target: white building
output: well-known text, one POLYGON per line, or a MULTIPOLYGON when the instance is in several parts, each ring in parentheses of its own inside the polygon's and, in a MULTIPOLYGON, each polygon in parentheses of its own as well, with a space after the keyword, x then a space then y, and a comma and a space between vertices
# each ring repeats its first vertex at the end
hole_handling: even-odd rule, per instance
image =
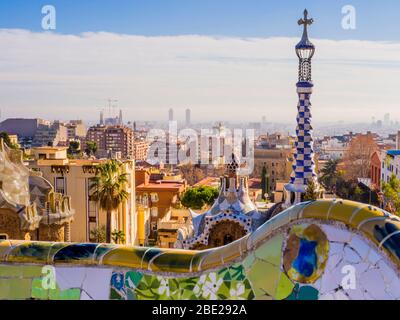
POLYGON ((396 177, 400 179, 400 150, 383 150, 381 153, 381 158, 384 160, 382 161, 381 180, 383 182, 389 182, 391 175, 395 173, 396 177))
POLYGON ((322 141, 320 149, 320 159, 325 160, 333 160, 342 159, 348 149, 348 145, 346 142, 342 142, 336 138, 332 138, 327 140, 322 141))

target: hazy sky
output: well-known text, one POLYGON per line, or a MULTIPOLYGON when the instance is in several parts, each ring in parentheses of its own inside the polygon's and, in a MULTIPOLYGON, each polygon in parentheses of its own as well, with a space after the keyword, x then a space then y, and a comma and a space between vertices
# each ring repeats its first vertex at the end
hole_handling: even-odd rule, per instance
POLYGON ((400 121, 400 26, 400 1, 350 1, 356 10, 356 30, 344 30, 341 26, 342 6, 351 3, 344 1, 305 1, 228 0, 90 1, 49 1, 57 10, 57 30, 45 33, 41 28, 43 1, 1 0, 0 5, 0 106, 3 117, 40 117, 52 119, 82 118, 86 120, 97 120, 100 108, 105 107, 107 97, 118 99, 126 120, 165 120, 169 108, 173 107, 178 118, 184 119, 184 109, 192 108, 192 119, 205 120, 258 121, 264 114, 269 121, 290 122, 295 120, 297 99, 295 89, 297 77, 297 59, 293 49, 301 34, 301 28, 296 24, 306 6, 315 22, 310 31, 310 36, 317 49, 313 64, 314 94, 312 98, 314 119, 320 122, 340 120, 349 121, 370 121, 372 116, 383 118, 384 113, 390 113, 392 118, 400 121))

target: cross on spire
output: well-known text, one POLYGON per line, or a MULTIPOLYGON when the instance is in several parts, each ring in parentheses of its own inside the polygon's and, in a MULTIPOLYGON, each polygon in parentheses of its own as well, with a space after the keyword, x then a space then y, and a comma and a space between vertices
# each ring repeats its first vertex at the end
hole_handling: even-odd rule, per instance
POLYGON ((307 35, 307 26, 312 24, 315 21, 311 18, 312 19, 308 19, 308 12, 306 8, 304 11, 304 18, 300 19, 298 22, 299 25, 304 25, 303 38, 305 37, 305 38, 309 37, 307 35))

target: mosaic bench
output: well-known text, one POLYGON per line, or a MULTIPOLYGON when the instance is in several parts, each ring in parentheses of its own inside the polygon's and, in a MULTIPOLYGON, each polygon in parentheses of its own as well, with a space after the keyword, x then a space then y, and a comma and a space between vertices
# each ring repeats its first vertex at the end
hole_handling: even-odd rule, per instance
POLYGON ((400 256, 400 219, 376 207, 344 200, 321 200, 313 202, 301 203, 286 210, 268 221, 253 233, 226 246, 202 251, 133 247, 119 245, 84 243, 54 243, 5 240, 0 242, 0 299, 209 299, 213 300, 250 299, 396 299, 400 298, 399 260, 400 256))

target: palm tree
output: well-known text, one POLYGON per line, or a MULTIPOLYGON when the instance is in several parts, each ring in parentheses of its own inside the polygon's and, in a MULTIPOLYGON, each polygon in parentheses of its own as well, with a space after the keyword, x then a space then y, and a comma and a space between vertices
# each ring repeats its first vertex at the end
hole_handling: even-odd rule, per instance
POLYGON ((329 160, 321 170, 321 175, 322 173, 320 180, 325 188, 330 191, 331 191, 335 188, 338 175, 337 167, 339 163, 339 160, 329 160))
POLYGON ((93 182, 94 182, 91 188, 93 192, 92 196, 94 200, 98 202, 101 208, 107 212, 106 233, 106 242, 111 243, 111 222, 112 212, 116 210, 124 201, 128 199, 128 194, 125 188, 125 184, 128 182, 126 174, 122 172, 122 163, 114 159, 113 159, 98 166, 98 173, 93 182))

